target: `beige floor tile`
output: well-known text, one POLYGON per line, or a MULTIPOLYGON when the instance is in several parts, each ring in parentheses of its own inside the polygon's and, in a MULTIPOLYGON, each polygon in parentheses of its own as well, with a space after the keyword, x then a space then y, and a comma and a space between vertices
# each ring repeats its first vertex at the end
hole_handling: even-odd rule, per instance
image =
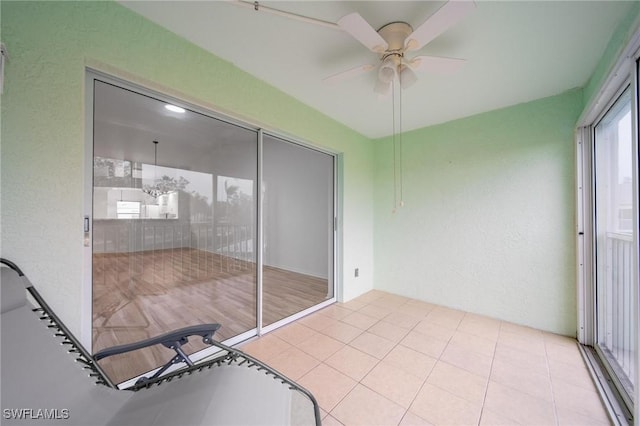
POLYGON ((611 422, 607 419, 600 417, 594 417, 584 413, 585 412, 576 412, 560 407, 557 408, 558 426, 610 426, 611 422))
POLYGON ((352 378, 358 381, 362 380, 365 376, 379 361, 378 359, 374 357, 349 346, 345 346, 325 360, 325 363, 352 378))
POLYGON ((293 380, 297 380, 318 365, 320 361, 300 350, 294 347, 291 347, 268 361, 268 365, 272 367, 283 374, 287 377, 293 380))
POLYGON ((553 398, 550 378, 548 374, 542 375, 524 368, 517 363, 501 359, 495 359, 492 367, 490 379, 493 381, 520 391, 530 395, 544 400, 553 403, 553 398))
POLYGON ((409 411, 407 411, 401 421, 399 426, 434 426, 429 422, 414 414, 409 411))
POLYGON ((484 408, 481 415, 480 422, 479 426, 515 426, 520 424, 511 419, 506 418, 499 414, 488 409, 484 408))
POLYGON ((502 344, 521 351, 525 351, 535 355, 546 357, 546 350, 543 338, 542 337, 542 333, 535 334, 523 333, 518 333, 501 330, 498 339, 498 344, 502 344))
POLYGON ((460 331, 456 331, 449 341, 449 342, 460 346, 470 351, 477 352, 483 355, 493 357, 495 350, 496 342, 493 340, 487 339, 460 331))
POLYGON ((320 414, 321 419, 323 419, 329 414, 326 411, 321 408, 319 408, 320 414))
POLYGON ((407 303, 409 300, 408 298, 401 296, 388 294, 371 302, 372 305, 375 305, 388 308, 395 310, 407 303))
POLYGON ((381 360, 366 376, 360 383, 374 391, 405 408, 408 408, 423 384, 424 380, 420 379, 389 363, 381 360))
POLYGON ((348 309, 352 311, 356 311, 368 305, 367 304, 367 303, 359 301, 355 299, 353 299, 349 301, 344 303, 338 303, 338 306, 348 309))
POLYGON ((554 360, 563 362, 571 364, 572 363, 583 363, 583 359, 581 355, 576 342, 573 346, 562 344, 558 344, 546 342, 546 348, 547 358, 550 360, 554 360))
POLYGON ((552 343, 560 345, 571 346, 576 346, 577 342, 576 338, 557 334, 548 332, 542 332, 543 338, 546 344, 552 343))
POLYGON ((297 347, 308 354, 319 360, 323 361, 343 347, 343 343, 328 336, 319 333, 299 344, 297 347))
POLYGON ((447 341, 435 338, 412 331, 399 343, 405 346, 437 359, 439 358, 448 343, 447 341))
POLYGON ((267 362, 284 351, 293 347, 288 343, 274 335, 268 334, 243 345, 240 349, 245 352, 262 361, 267 362))
POLYGON ((554 425, 556 421, 553 404, 549 402, 492 381, 489 382, 484 408, 516 422, 526 425, 554 425))
POLYGON ((436 359, 422 353, 401 345, 396 345, 384 359, 386 363, 391 364, 416 377, 422 380, 425 380, 431 372, 437 361, 436 359))
POLYGON ((595 389, 587 389, 564 382, 560 380, 553 380, 552 386, 555 403, 558 410, 572 411, 583 414, 602 421, 607 421, 608 417, 607 413, 602 403, 599 395, 595 389))
POLYGON ((442 354, 440 360, 463 369, 480 376, 488 378, 490 374, 493 358, 474 351, 471 351, 461 345, 454 343, 449 343, 442 354))
POLYGON ((394 342, 371 333, 365 332, 353 340, 349 345, 379 359, 384 358, 391 350, 395 346, 394 342))
POLYGON ((326 316, 319 313, 314 313, 298 320, 298 323, 310 328, 316 331, 320 331, 329 326, 333 324, 337 323, 337 320, 326 316))
POLYGON ((429 321, 426 319, 421 321, 414 327, 412 331, 415 331, 425 335, 435 337, 442 340, 448 341, 452 337, 455 332, 455 329, 447 327, 442 326, 429 321))
POLYGON ((405 314, 401 312, 394 312, 384 318, 383 321, 403 328, 410 329, 414 327, 418 323, 422 318, 411 315, 405 314))
POLYGON ((489 316, 471 313, 467 312, 464 316, 462 322, 478 323, 496 326, 499 330, 501 325, 502 321, 495 318, 489 316))
POLYGON ((357 382, 347 376, 328 366, 321 363, 298 381, 301 385, 307 389, 313 394, 321 408, 330 413, 333 408, 354 388, 357 382))
POLYGON ((485 395, 488 379, 474 374, 460 368, 441 361, 439 361, 433 369, 426 382, 431 385, 436 386, 468 401, 474 403, 482 404, 485 395))
POLYGON ((366 304, 370 304, 373 301, 382 297, 386 294, 390 294, 379 290, 370 290, 370 291, 351 300, 359 301, 358 302, 366 304))
POLYGON ((464 312, 448 308, 437 306, 427 315, 427 319, 431 322, 445 327, 456 329, 463 318, 465 314, 464 312))
POLYGON ((363 330, 349 324, 338 322, 340 323, 333 324, 323 329, 321 333, 329 336, 344 343, 348 343, 351 341, 363 332, 363 330))
POLYGON ((406 315, 413 316, 419 319, 424 319, 430 313, 434 306, 426 304, 423 306, 412 304, 407 303, 397 308, 396 312, 406 315))
POLYGON ((293 345, 296 345, 316 334, 316 331, 297 322, 295 322, 272 332, 271 334, 293 345))
POLYGON ((361 385, 358 385, 329 413, 346 426, 355 425, 372 426, 381 425, 395 425, 399 424, 405 412, 404 408, 390 401, 373 391, 361 385))
POLYGON ((327 415, 322 421, 322 425, 325 426, 344 426, 343 423, 340 422, 332 416, 331 415, 327 415))
POLYGON ((549 370, 552 382, 558 379, 570 384, 571 384, 592 390, 594 389, 594 383, 588 370, 581 359, 578 363, 567 363, 551 359, 549 359, 548 362, 549 370))
POLYGON ((477 425, 480 417, 481 408, 481 404, 473 403, 452 394, 442 389, 429 384, 425 384, 410 407, 409 411, 424 419, 434 425, 477 425))
POLYGON ((487 339, 491 340, 495 342, 498 337, 500 329, 500 321, 471 314, 467 314, 462 320, 458 327, 458 330, 470 334, 487 339))
POLYGON ((397 311, 402 312, 408 309, 417 313, 419 312, 421 317, 426 317, 434 308, 435 310, 436 305, 426 302, 414 299, 410 299, 406 304, 401 307, 402 308, 397 311))
POLYGON ((371 304, 364 307, 357 312, 359 312, 366 315, 380 320, 388 315, 394 311, 389 308, 374 305, 371 304))
POLYGON ((610 424, 606 412, 576 345, 575 339, 411 299, 375 290, 344 304, 338 303, 239 347, 309 389, 320 403, 324 425, 364 424, 369 425, 515 425, 595 426, 610 424))
POLYGON ((543 337, 543 332, 539 330, 529 327, 511 323, 504 321, 501 324, 501 332, 505 332, 514 333, 532 338, 536 338, 543 337))
POLYGON ((494 359, 499 359, 518 364, 522 366, 522 368, 543 375, 548 374, 547 360, 546 356, 532 353, 514 348, 510 346, 497 342, 494 359))
POLYGON ((378 319, 361 313, 358 311, 351 314, 345 317, 340 321, 354 326, 363 330, 366 330, 377 322, 378 322, 378 319))
POLYGON ((327 307, 318 312, 321 314, 334 319, 339 320, 353 313, 353 311, 349 309, 340 306, 336 304, 327 307))
POLYGON ((403 339, 407 335, 409 331, 405 328, 400 327, 384 321, 380 321, 372 326, 367 331, 374 334, 392 341, 396 343, 403 339))

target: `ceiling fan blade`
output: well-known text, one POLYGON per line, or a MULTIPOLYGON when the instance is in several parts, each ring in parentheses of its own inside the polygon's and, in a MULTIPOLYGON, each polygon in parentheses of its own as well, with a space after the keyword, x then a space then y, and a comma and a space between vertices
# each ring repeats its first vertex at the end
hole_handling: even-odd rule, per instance
POLYGON ((473 0, 468 1, 464 0, 450 0, 439 9, 432 15, 419 27, 409 35, 405 41, 405 48, 408 50, 415 50, 419 49, 434 39, 449 28, 464 18, 469 12, 473 10, 476 6, 473 0))
POLYGON ((339 27, 350 34, 361 43, 369 49, 377 53, 382 53, 387 49, 388 45, 386 41, 374 30, 364 18, 356 12, 343 16, 337 23, 339 27))
POLYGON ((377 65, 369 64, 359 66, 333 75, 323 79, 323 82, 331 84, 338 83, 352 78, 365 73, 374 69, 377 65))
POLYGON ((466 63, 465 59, 452 58, 429 56, 418 56, 408 61, 408 65, 415 70, 424 71, 436 74, 444 74, 442 75, 452 74, 456 72, 466 63))

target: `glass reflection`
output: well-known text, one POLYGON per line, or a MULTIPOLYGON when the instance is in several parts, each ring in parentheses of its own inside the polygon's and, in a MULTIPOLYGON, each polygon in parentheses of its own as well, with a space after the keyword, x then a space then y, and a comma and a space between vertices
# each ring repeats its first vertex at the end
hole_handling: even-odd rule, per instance
MULTIPOLYGON (((223 326, 215 336, 222 341, 256 328, 256 261, 255 257, 256 209, 255 191, 257 155, 257 133, 192 111, 178 113, 165 108, 165 102, 96 80, 94 98, 93 283, 93 351, 154 336, 182 327, 202 323, 219 323, 223 326)), ((114 381, 121 382, 164 364, 171 351, 154 348, 104 360, 103 366, 114 381)), ((189 353, 202 349, 204 345, 193 339, 185 349, 189 353)))

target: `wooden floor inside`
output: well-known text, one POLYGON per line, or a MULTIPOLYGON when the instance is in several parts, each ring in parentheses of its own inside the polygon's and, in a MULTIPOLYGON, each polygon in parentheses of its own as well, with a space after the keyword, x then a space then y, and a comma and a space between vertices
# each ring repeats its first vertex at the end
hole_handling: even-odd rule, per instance
MULTIPOLYGON (((109 347, 141 340, 186 326, 204 323, 220 323, 222 326, 215 336, 216 340, 222 341, 256 327, 256 264, 190 248, 179 248, 132 253, 93 254, 93 352, 109 347)), ((327 299, 328 280, 266 266, 263 271, 263 324, 267 325, 317 304, 327 299)), ((163 347, 154 347, 104 359, 101 364, 113 381, 119 383, 162 365, 176 354, 172 351, 163 347)), ((187 353, 192 353, 206 346, 193 337, 185 348, 187 353)))

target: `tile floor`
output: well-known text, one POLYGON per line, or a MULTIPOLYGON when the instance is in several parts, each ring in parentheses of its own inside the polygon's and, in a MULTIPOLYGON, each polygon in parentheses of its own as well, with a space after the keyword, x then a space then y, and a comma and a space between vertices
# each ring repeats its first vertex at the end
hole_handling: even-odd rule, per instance
POLYGON ((323 425, 610 425, 609 420, 573 339, 375 290, 344 304, 335 304, 244 345, 240 348, 262 360, 311 391, 320 403, 323 425))

